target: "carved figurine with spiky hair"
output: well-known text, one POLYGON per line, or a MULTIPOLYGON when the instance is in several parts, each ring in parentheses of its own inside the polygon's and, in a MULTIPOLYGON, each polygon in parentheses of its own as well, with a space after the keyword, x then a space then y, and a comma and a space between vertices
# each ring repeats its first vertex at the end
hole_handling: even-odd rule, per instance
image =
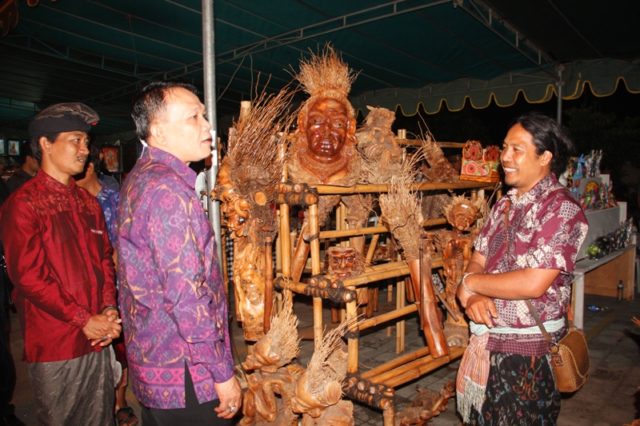
POLYGON ((289 166, 290 177, 294 182, 354 184, 358 177, 359 163, 355 147, 356 143, 355 137, 356 121, 355 112, 347 97, 356 75, 348 67, 331 46, 326 46, 322 52, 302 61, 299 72, 296 77, 310 97, 304 103, 298 115, 298 126, 294 139, 289 166))
MULTIPOLYGON (((354 109, 347 98, 355 75, 332 47, 326 46, 322 52, 312 55, 301 63, 299 73, 295 76, 310 97, 303 104, 298 114, 298 127, 292 138, 287 165, 289 179, 295 183, 344 185, 349 186, 358 182, 360 174, 361 160, 356 148, 356 119, 354 109)), ((297 282, 301 277, 309 252, 308 237, 308 225, 305 218, 292 261, 292 279, 297 282)), ((342 198, 349 210, 350 226, 357 227, 366 221, 370 210, 370 200, 364 197, 353 196, 342 198)), ((337 206, 341 199, 339 195, 321 196, 318 203, 318 218, 321 226, 325 223, 333 209, 337 206)), ((360 252, 363 245, 359 243, 355 248, 360 252)))
MULTIPOLYGON (((245 340, 255 341, 264 335, 265 313, 265 288, 269 282, 267 278, 271 248, 269 243, 276 233, 275 214, 270 203, 275 199, 284 161, 278 154, 278 146, 285 143, 285 135, 292 122, 291 115, 287 113, 293 93, 286 88, 275 95, 261 94, 250 109, 235 122, 230 133, 228 152, 223 161, 217 179, 217 184, 213 196, 222 201, 221 209, 234 242, 233 277, 237 319, 242 322, 245 340)), ((270 312, 267 308, 267 320, 270 312)))

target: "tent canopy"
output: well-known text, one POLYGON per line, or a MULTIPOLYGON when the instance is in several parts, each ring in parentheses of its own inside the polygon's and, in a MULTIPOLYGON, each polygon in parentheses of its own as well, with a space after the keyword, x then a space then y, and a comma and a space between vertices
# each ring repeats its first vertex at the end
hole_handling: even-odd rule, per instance
MULTIPOLYGON (((529 102, 544 102, 553 97, 560 64, 562 68, 563 98, 579 97, 587 81, 598 97, 612 93, 621 80, 631 92, 640 92, 640 30, 635 21, 640 14, 640 3, 635 0, 584 1, 578 0, 397 0, 322 0, 219 0, 214 2, 217 101, 219 115, 236 115, 240 101, 252 98, 257 86, 273 92, 291 81, 301 58, 330 42, 359 75, 350 94, 356 108, 370 104, 392 108, 400 104, 406 114, 413 114, 421 102, 430 114, 445 106, 453 111, 462 108, 467 97, 474 108, 484 108, 493 100, 502 107, 512 104, 520 91, 529 102)), ((24 129, 31 115, 51 103, 81 99, 96 109, 104 119, 96 130, 104 135, 133 129, 129 114, 132 95, 147 81, 162 78, 187 80, 202 88, 202 29, 201 2, 194 0, 40 0, 36 7, 28 7, 24 1, 0 0, 5 9, 18 8, 18 23, 0 41, 0 129, 24 129)))

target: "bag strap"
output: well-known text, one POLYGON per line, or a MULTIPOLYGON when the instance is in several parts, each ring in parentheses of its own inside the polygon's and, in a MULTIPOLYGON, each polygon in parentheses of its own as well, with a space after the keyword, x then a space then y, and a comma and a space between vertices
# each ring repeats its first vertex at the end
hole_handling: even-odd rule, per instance
MULTIPOLYGON (((532 315, 541 331, 542 334, 545 339, 550 345, 554 345, 551 335, 549 334, 541 321, 537 311, 529 299, 524 299, 525 302, 531 314, 532 315)), ((509 233, 509 212, 511 204, 511 200, 506 200, 504 214, 505 232, 509 233)), ((507 252, 509 243, 508 238, 505 238, 505 244, 507 244, 507 252)))
POLYGON ((549 334, 541 321, 537 311, 529 299, 526 299, 525 302, 532 316, 533 316, 545 339, 549 344, 553 344, 553 342, 550 334, 549 334))

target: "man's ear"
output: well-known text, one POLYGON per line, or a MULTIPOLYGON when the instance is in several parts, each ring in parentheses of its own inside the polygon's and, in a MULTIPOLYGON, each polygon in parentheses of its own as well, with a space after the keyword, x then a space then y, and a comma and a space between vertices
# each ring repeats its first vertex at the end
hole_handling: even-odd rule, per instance
POLYGON ((156 123, 152 123, 149 127, 149 136, 147 142, 148 143, 153 146, 163 146, 164 142, 164 131, 163 126, 156 123))
POLYGON ((52 144, 54 142, 49 141, 45 136, 41 136, 38 141, 38 143, 43 154, 49 152, 52 144))
POLYGON ((541 164, 544 166, 549 165, 553 157, 553 155, 550 151, 546 150, 545 150, 541 157, 541 164))

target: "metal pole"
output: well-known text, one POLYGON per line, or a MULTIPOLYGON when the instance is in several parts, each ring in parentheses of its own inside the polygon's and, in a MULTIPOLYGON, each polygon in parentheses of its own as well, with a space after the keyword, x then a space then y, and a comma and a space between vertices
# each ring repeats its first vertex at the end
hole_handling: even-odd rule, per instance
MULTIPOLYGON (((216 97, 215 69, 214 18, 214 0, 202 0, 203 65, 204 79, 205 104, 209 121, 213 129, 212 156, 211 166, 207 174, 207 189, 209 195, 215 186, 215 181, 219 167, 219 156, 217 136, 217 120, 216 97)), ((214 230, 217 246, 219 263, 222 259, 220 216, 220 209, 219 202, 211 200, 210 195, 208 198, 208 210, 209 220, 214 230)))
POLYGON ((556 81, 557 95, 557 115, 556 117, 558 124, 562 124, 562 96, 563 80, 562 73, 563 75, 564 65, 557 65, 557 74, 558 76, 556 81))

